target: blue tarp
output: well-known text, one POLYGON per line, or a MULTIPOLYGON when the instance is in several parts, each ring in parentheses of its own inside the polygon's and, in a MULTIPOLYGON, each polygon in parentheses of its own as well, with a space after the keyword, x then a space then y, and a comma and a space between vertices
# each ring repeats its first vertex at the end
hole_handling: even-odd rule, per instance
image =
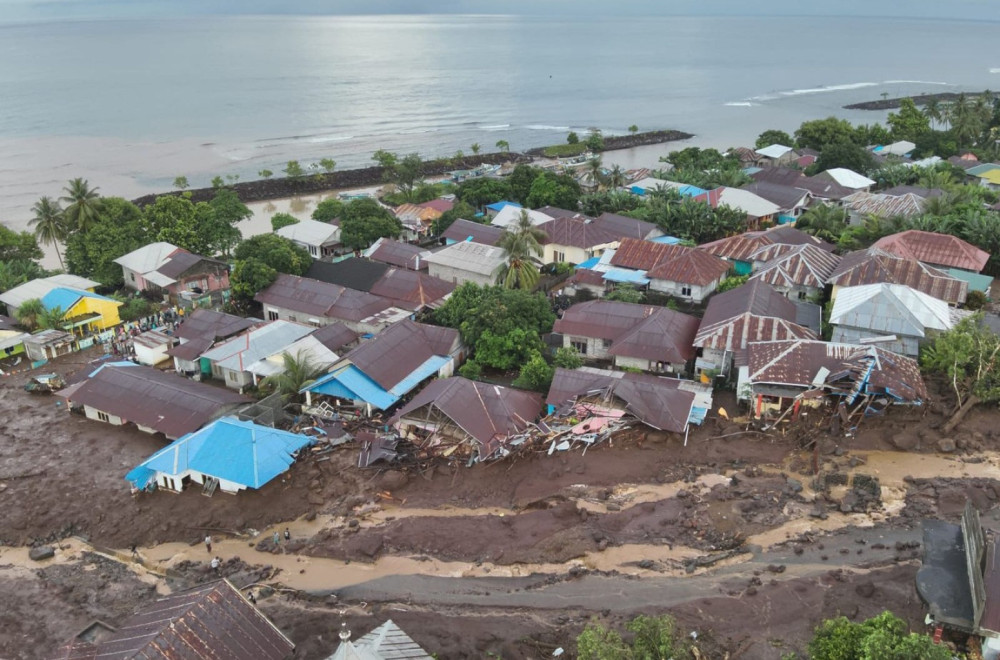
POLYGON ((601 257, 593 257, 577 265, 577 269, 593 269, 600 261, 601 257))
POLYGON ((624 269, 620 268, 613 268, 604 273, 603 279, 607 281, 627 283, 646 285, 651 281, 645 277, 646 271, 624 269))
POLYGON ((682 196, 693 197, 706 193, 707 191, 696 186, 690 185, 683 185, 677 190, 682 196))
POLYGON ((140 488, 150 481, 150 472, 176 476, 184 474, 188 470, 251 488, 259 488, 288 469, 294 459, 292 454, 313 442, 312 438, 232 418, 222 418, 195 432, 185 435, 158 452, 130 472, 125 478, 140 488))
POLYGON ((494 211, 498 212, 502 210, 507 206, 512 206, 516 208, 522 208, 520 204, 508 201, 501 201, 488 205, 484 208, 494 211))

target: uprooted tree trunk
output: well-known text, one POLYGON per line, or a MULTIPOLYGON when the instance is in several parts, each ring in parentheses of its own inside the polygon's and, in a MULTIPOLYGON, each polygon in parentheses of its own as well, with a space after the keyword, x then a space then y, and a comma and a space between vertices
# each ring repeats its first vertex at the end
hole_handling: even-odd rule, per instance
POLYGON ((950 434, 954 428, 959 424, 970 409, 980 402, 980 398, 971 393, 966 400, 961 405, 942 428, 942 434, 950 434))

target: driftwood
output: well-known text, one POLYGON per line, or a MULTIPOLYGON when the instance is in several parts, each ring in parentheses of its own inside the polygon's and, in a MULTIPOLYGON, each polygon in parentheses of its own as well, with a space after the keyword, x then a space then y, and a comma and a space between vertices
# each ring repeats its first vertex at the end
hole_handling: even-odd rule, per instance
POLYGON ((942 429, 942 434, 949 434, 962 420, 971 408, 981 401, 976 395, 970 395, 959 409, 955 412, 942 429))

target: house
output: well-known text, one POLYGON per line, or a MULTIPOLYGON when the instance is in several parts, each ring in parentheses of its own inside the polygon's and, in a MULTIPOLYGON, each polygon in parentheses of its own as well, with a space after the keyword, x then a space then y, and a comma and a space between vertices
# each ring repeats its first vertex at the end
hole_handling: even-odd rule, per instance
POLYGON ((506 455, 508 443, 512 436, 519 434, 538 418, 543 406, 542 397, 536 393, 473 381, 460 377, 453 377, 433 381, 397 412, 389 421, 402 436, 422 450, 479 461, 506 455))
POLYGON ((391 268, 389 264, 355 258, 348 258, 334 263, 322 262, 314 262, 309 266, 304 275, 305 278, 336 285, 362 292, 368 292, 377 281, 391 268))
POLYGON ((763 248, 774 245, 785 245, 789 246, 810 245, 829 252, 835 250, 833 245, 788 225, 784 225, 763 231, 748 232, 700 245, 697 249, 706 251, 732 263, 736 275, 748 275, 763 263, 754 258, 763 248))
POLYGON ((928 398, 917 360, 896 354, 879 347, 825 342, 816 340, 786 340, 750 343, 748 347, 748 365, 741 368, 740 382, 737 388, 739 398, 752 400, 755 418, 770 411, 783 412, 789 405, 814 406, 823 401, 823 395, 831 394, 851 407, 861 395, 883 398, 892 403, 919 404, 928 398))
POLYGON ((618 367, 638 368, 647 371, 674 373, 684 373, 695 354, 692 344, 699 323, 698 319, 666 308, 613 301, 597 300, 572 305, 555 324, 552 332, 562 335, 564 347, 572 348, 587 360, 611 360, 618 367))
POLYGON ((394 208, 393 213, 402 225, 405 231, 409 236, 414 237, 428 233, 434 220, 440 217, 443 213, 433 208, 410 203, 406 203, 394 208))
POLYGON ((752 193, 778 206, 777 224, 781 225, 794 224, 797 220, 808 208, 812 200, 812 196, 810 192, 801 188, 765 181, 745 185, 741 189, 752 193))
POLYGON ((515 225, 519 222, 522 213, 526 213, 532 225, 537 226, 555 219, 554 217, 545 213, 536 210, 524 209, 520 207, 508 205, 491 218, 490 224, 497 227, 504 228, 515 225))
POLYGON ((433 657, 417 644, 390 619, 353 643, 350 639, 350 631, 345 628, 340 633, 340 644, 336 652, 325 660, 432 660, 433 657))
POLYGON ((120 324, 119 308, 123 303, 108 297, 84 290, 57 286, 40 299, 43 306, 47 311, 63 310, 63 321, 60 325, 60 329, 68 331, 82 337, 100 334, 120 324))
POLYGON ((24 340, 30 337, 30 334, 23 331, 18 328, 12 319, 8 317, 0 315, 0 359, 19 355, 25 353, 24 340))
POLYGON ((61 658, 76 660, 155 658, 183 658, 187 660, 216 660, 222 658, 253 658, 257 660, 284 660, 292 656, 295 645, 227 580, 221 579, 158 599, 123 622, 102 639, 95 641, 75 639, 60 650, 61 658))
POLYGON ((323 259, 335 255, 340 245, 340 227, 335 224, 309 219, 303 219, 296 223, 279 228, 274 233, 293 242, 297 245, 307 250, 314 259, 323 259))
POLYGON ((442 215, 454 208, 454 195, 449 195, 450 199, 445 197, 434 199, 423 203, 417 204, 417 206, 435 211, 442 215))
POLYGON ((441 235, 447 245, 467 241, 491 246, 495 246, 499 241, 504 229, 463 219, 456 219, 441 235))
POLYGON ((427 308, 435 308, 441 305, 456 288, 456 284, 433 276, 427 273, 403 269, 391 268, 371 287, 370 293, 389 301, 395 308, 415 312, 427 308))
POLYGON ((856 191, 839 184, 830 178, 807 177, 801 170, 782 167, 771 167, 752 173, 751 177, 758 182, 766 182, 798 188, 810 193, 815 200, 824 201, 836 201, 856 191))
POLYGON ((706 192, 693 198, 693 199, 707 203, 713 208, 721 206, 727 206, 746 215, 748 228, 756 229, 765 224, 772 224, 777 222, 777 217, 780 210, 779 206, 749 191, 736 188, 721 187, 706 192))
POLYGON ((940 268, 954 268, 978 274, 986 265, 990 257, 989 253, 979 249, 955 236, 917 230, 908 230, 884 237, 875 242, 873 247, 902 258, 914 259, 923 263, 940 268))
POLYGON ((734 363, 738 366, 746 365, 746 348, 750 342, 792 339, 815 339, 818 333, 807 326, 809 317, 815 318, 819 309, 817 305, 793 302, 759 279, 711 297, 692 344, 702 351, 695 364, 695 372, 703 375, 703 380, 709 380, 713 371, 722 376, 728 376, 734 363))
POLYGON ((792 147, 778 144, 774 144, 754 150, 758 157, 756 164, 763 166, 786 166, 794 162, 799 157, 792 147))
POLYGON ((240 390, 253 384, 254 378, 248 368, 260 360, 282 352, 297 341, 314 331, 315 327, 284 320, 274 320, 251 329, 211 348, 200 355, 200 360, 208 363, 212 377, 222 381, 230 388, 240 390))
POLYGON ((804 244, 795 246, 780 244, 761 247, 750 259, 763 263, 750 278, 760 279, 787 297, 803 300, 822 296, 828 279, 840 261, 840 257, 813 245, 804 244))
POLYGON ((279 274, 273 283, 256 295, 254 299, 262 304, 264 317, 270 321, 280 320, 298 323, 307 323, 315 327, 341 322, 359 333, 376 332, 396 321, 409 316, 409 312, 394 307, 391 301, 362 291, 305 277, 279 274))
POLYGON ((233 494, 246 489, 259 489, 279 475, 286 472, 295 459, 296 453, 313 442, 313 438, 229 417, 223 417, 196 431, 187 434, 155 453, 127 474, 125 478, 138 490, 145 490, 153 484, 158 488, 178 493, 189 483, 201 484, 210 495, 216 487, 226 493, 233 494))
POLYGON ((421 259, 430 253, 418 246, 383 237, 378 239, 369 248, 362 252, 362 256, 373 261, 397 267, 415 271, 426 270, 427 264, 421 259))
POLYGON ((343 324, 335 323, 318 329, 276 352, 249 365, 246 370, 251 374, 254 386, 258 386, 261 380, 286 372, 285 356, 288 355, 297 360, 304 361, 313 368, 325 371, 339 360, 341 355, 357 344, 358 334, 343 324))
POLYGON ((849 253, 842 258, 839 265, 833 270, 826 281, 833 286, 830 298, 835 300, 841 288, 883 283, 904 285, 955 306, 965 302, 969 285, 961 279, 951 276, 948 272, 924 264, 914 259, 908 259, 894 256, 877 248, 870 248, 849 253))
POLYGON ((433 253, 426 257, 429 275, 457 284, 472 282, 486 287, 495 284, 497 273, 505 262, 506 254, 502 248, 471 242, 459 242, 433 253))
POLYGON ((201 361, 199 357, 216 343, 240 333, 261 322, 257 319, 248 319, 205 308, 198 308, 182 318, 182 322, 175 326, 174 336, 179 340, 178 344, 167 350, 167 355, 173 358, 176 371, 190 375, 197 373, 207 376, 211 374, 210 363, 201 361))
POLYGON ((54 329, 47 329, 24 338, 23 341, 24 351, 27 357, 34 362, 44 362, 62 355, 66 355, 77 350, 78 340, 72 333, 54 329))
POLYGON ((246 397, 223 389, 192 381, 179 376, 129 362, 105 363, 85 379, 56 393, 67 400, 67 410, 82 407, 87 418, 119 426, 132 422, 145 433, 161 433, 169 439, 177 438, 198 429, 207 423, 250 402, 246 397))
POLYGON ((665 259, 646 272, 650 290, 665 293, 677 298, 700 304, 717 289, 731 269, 731 265, 723 259, 709 253, 691 248, 683 248, 674 257, 665 259))
POLYGON ((875 181, 863 175, 846 168, 832 168, 815 175, 813 178, 825 181, 829 181, 848 189, 855 191, 868 191, 875 185, 875 181))
POLYGON ((1000 167, 983 173, 979 175, 979 179, 980 185, 994 191, 1000 191, 1000 167))
POLYGON ((357 405, 365 407, 369 415, 373 409, 386 410, 429 377, 448 378, 465 357, 458 330, 417 323, 406 319, 391 326, 346 354, 328 373, 303 390, 306 394, 307 405, 311 406, 313 397, 320 395, 353 401, 357 405))
POLYGON ((573 296, 582 291, 588 291, 592 298, 601 297, 606 291, 606 285, 604 279, 604 273, 596 270, 578 267, 565 282, 562 290, 565 295, 573 296))
POLYGON ((938 188, 929 188, 911 185, 898 185, 881 191, 882 194, 896 197, 908 194, 912 194, 923 199, 928 199, 940 197, 945 195, 945 190, 938 188))
POLYGON ((506 208, 511 207, 517 209, 523 208, 520 205, 514 202, 506 201, 498 201, 498 202, 486 205, 485 208, 485 214, 487 218, 492 220, 498 214, 506 208))
POLYGON ((925 199, 912 193, 905 193, 901 195, 892 195, 880 193, 861 192, 854 193, 843 198, 842 203, 848 214, 849 224, 854 225, 862 225, 869 216, 883 219, 894 218, 909 218, 922 214, 926 203, 925 199))
POLYGON ((546 400, 550 413, 559 409, 601 412, 621 411, 634 417, 644 424, 654 429, 681 434, 686 433, 690 423, 700 424, 712 404, 710 388, 690 381, 644 374, 585 368, 572 370, 557 367, 546 400))
POLYGON ((990 179, 986 177, 992 173, 1000 171, 1000 164, 994 163, 974 163, 971 167, 965 168, 965 174, 969 176, 972 181, 978 180, 979 185, 990 187, 990 179))
POLYGON ((136 361, 143 365, 154 366, 171 359, 167 351, 179 342, 175 337, 157 329, 151 329, 136 336, 132 339, 134 348, 136 361))
POLYGON ((662 236, 662 232, 652 223, 607 213, 595 219, 577 213, 571 216, 560 216, 537 227, 547 235, 543 242, 543 263, 558 263, 565 262, 579 264, 595 256, 600 256, 606 249, 615 248, 623 238, 643 239, 662 236))
POLYGON ((228 265, 224 262, 191 253, 166 242, 155 242, 113 260, 122 267, 124 282, 127 287, 138 291, 165 292, 175 304, 187 300, 203 300, 222 301, 227 300, 230 286, 228 265))
POLYGON ((879 347, 905 355, 918 356, 920 345, 936 331, 950 330, 958 321, 969 313, 949 307, 947 303, 904 285, 882 283, 844 288, 840 290, 833 304, 829 322, 833 326, 832 341, 846 343, 860 343, 871 344, 877 342, 879 347))
POLYGON ((900 140, 887 145, 875 147, 872 152, 877 155, 886 156, 907 157, 916 149, 916 144, 910 141, 900 140))
POLYGON ((41 300, 47 294, 55 288, 66 288, 93 293, 95 288, 99 286, 98 282, 77 276, 66 274, 60 274, 43 278, 35 279, 12 288, 0 294, 0 301, 6 305, 9 316, 16 318, 18 309, 26 300, 35 299, 41 300))

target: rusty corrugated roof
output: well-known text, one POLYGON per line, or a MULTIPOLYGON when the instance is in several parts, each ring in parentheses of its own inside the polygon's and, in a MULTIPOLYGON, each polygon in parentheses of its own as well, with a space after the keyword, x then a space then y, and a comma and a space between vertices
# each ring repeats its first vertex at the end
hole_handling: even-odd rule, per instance
POLYGON ((828 279, 828 283, 842 287, 848 287, 882 283, 901 284, 922 292, 951 304, 962 304, 967 297, 968 283, 950 276, 944 271, 924 264, 914 259, 908 259, 894 256, 877 248, 872 248, 849 253, 844 256, 839 266, 833 271, 828 279))
POLYGON ((721 279, 732 267, 724 260, 712 254, 692 248, 685 248, 680 254, 661 262, 647 271, 647 278, 672 282, 705 286, 721 279))
POLYGON ((714 255, 732 260, 750 262, 753 254, 761 248, 774 243, 771 239, 758 232, 754 232, 728 237, 700 245, 698 248, 714 255))
POLYGON ((773 286, 780 287, 802 286, 823 289, 830 275, 840 262, 840 257, 831 253, 810 245, 789 246, 781 255, 768 259, 768 253, 773 251, 774 246, 765 247, 753 256, 753 260, 767 262, 750 279, 760 279, 773 286))
POLYGON ((256 301, 316 317, 324 317, 350 321, 359 321, 390 308, 392 304, 389 300, 372 294, 317 280, 284 274, 279 274, 273 283, 254 297, 256 301))
POLYGON ((244 318, 205 308, 197 308, 185 316, 182 323, 176 326, 174 334, 178 337, 187 340, 204 337, 213 340, 225 339, 255 325, 259 320, 244 318))
POLYGON ((663 261, 681 254, 688 248, 678 245, 673 245, 631 238, 624 238, 611 259, 611 265, 619 267, 637 270, 649 270, 663 261))
POLYGON ((761 280, 752 280, 737 288, 714 296, 710 300, 693 343, 697 347, 734 351, 745 349, 749 342, 803 338, 815 338, 815 333, 795 322, 798 313, 796 305, 761 280))
POLYGON ((984 268, 990 257, 989 253, 979 249, 955 236, 917 230, 909 230, 884 237, 875 243, 874 247, 903 258, 915 259, 928 264, 958 268, 975 272, 979 272, 984 268))
POLYGON ((426 269, 427 265, 421 258, 428 251, 419 246, 386 238, 380 238, 373 247, 365 251, 364 256, 374 261, 412 270, 426 269))
POLYGON ((390 326, 374 337, 366 341, 344 356, 344 361, 351 363, 386 390, 389 390, 433 356, 448 356, 460 336, 456 329, 428 325, 405 319, 390 326))
POLYGON ((491 246, 495 246, 504 232, 502 228, 458 218, 442 234, 442 238, 458 242, 470 239, 474 242, 491 246))
POLYGON ((393 268, 387 271, 379 281, 371 288, 370 293, 388 299, 394 304, 409 310, 416 310, 422 307, 433 304, 448 295, 456 288, 456 284, 429 275, 425 272, 393 268))

